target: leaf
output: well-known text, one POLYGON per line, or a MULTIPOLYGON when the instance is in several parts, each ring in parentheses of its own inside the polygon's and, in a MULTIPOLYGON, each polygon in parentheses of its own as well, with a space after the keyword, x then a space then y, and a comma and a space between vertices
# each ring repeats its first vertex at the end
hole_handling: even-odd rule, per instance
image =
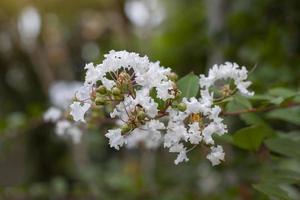
POLYGON ((277 169, 273 170, 268 170, 268 173, 264 175, 262 179, 263 179, 266 181, 271 182, 274 184, 278 183, 279 184, 286 183, 291 184, 295 184, 300 183, 300 173, 295 171, 283 169, 277 169))
POLYGON ((291 200, 287 192, 282 189, 277 185, 276 185, 269 183, 261 183, 253 185, 254 188, 259 191, 263 193, 268 196, 268 197, 272 199, 275 198, 282 200, 291 200))
POLYGON ((178 80, 177 84, 178 86, 178 87, 182 93, 182 96, 188 98, 197 96, 197 95, 199 91, 199 77, 192 73, 191 73, 178 80))
POLYGON ((161 109, 163 109, 165 105, 165 102, 161 99, 157 97, 157 93, 156 89, 152 89, 150 92, 150 97, 154 99, 154 101, 158 104, 158 108, 161 109))
POLYGON ((233 143, 237 146, 243 149, 248 150, 252 150, 257 151, 262 143, 264 139, 272 135, 273 134, 273 130, 267 126, 262 124, 254 126, 253 126, 241 129, 236 132, 233 136, 233 143))
POLYGON ((270 102, 276 105, 280 105, 283 101, 284 102, 285 99, 282 97, 274 97, 276 98, 272 98, 271 97, 270 102))
POLYGON ((256 101, 270 101, 272 97, 269 95, 263 95, 257 94, 251 97, 247 97, 251 100, 256 101))
POLYGON ((268 118, 275 119, 283 120, 284 121, 298 125, 300 125, 300 109, 298 108, 288 108, 284 109, 278 109, 270 112, 266 115, 268 118))
POLYGON ((262 124, 266 123, 260 116, 254 113, 245 113, 243 114, 242 114, 239 116, 245 123, 249 125, 262 124))
POLYGON ((247 98, 244 97, 239 95, 235 95, 232 99, 232 96, 231 98, 227 105, 226 106, 226 111, 229 112, 233 112, 241 110, 250 109, 252 108, 252 106, 250 102, 247 98))
POLYGON ((240 95, 235 95, 234 98, 235 101, 240 105, 247 109, 251 109, 252 107, 251 103, 248 98, 245 97, 240 95))
POLYGON ((284 137, 276 137, 278 138, 274 138, 266 140, 265 143, 270 150, 277 153, 285 156, 290 157, 300 158, 300 153, 299 148, 300 144, 300 140, 294 140, 290 138, 284 137))
POLYGON ((299 95, 299 92, 294 91, 290 89, 279 87, 280 88, 275 88, 268 91, 268 92, 272 97, 270 101, 272 103, 276 105, 279 105, 286 101, 293 99, 295 96, 299 95))
POLYGON ((294 91, 290 89, 279 87, 280 88, 276 88, 269 90, 269 93, 270 95, 284 98, 284 99, 296 96, 296 95, 300 93, 294 91))

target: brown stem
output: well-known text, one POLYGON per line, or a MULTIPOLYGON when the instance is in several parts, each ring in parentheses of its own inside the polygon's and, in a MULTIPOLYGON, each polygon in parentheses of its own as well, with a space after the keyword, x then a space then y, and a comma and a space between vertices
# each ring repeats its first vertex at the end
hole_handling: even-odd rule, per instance
POLYGON ((220 115, 227 116, 234 116, 247 113, 253 113, 262 112, 266 112, 278 109, 284 108, 288 108, 293 107, 300 106, 300 102, 290 102, 292 103, 285 104, 278 106, 271 106, 264 108, 254 108, 243 110, 232 112, 224 112, 220 115))

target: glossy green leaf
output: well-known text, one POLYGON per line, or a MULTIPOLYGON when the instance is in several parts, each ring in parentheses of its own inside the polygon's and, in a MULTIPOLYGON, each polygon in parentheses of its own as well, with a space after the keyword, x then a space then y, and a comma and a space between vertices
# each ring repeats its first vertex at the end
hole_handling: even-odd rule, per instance
POLYGON ((188 98, 197 96, 197 95, 199 91, 199 78, 195 74, 191 73, 181 78, 177 83, 178 87, 182 93, 183 98, 184 97, 188 97, 188 98))
POLYGON ((300 173, 295 171, 283 169, 277 169, 273 170, 268 170, 268 173, 264 174, 262 178, 262 179, 275 184, 283 184, 281 183, 295 184, 300 183, 300 173))
POLYGON ((247 97, 239 95, 235 95, 234 98, 235 101, 240 105, 247 109, 251 109, 252 107, 251 103, 247 97))
POLYGON ((300 93, 287 88, 275 88, 270 90, 269 89, 269 94, 273 96, 276 96, 286 98, 284 99, 292 97, 300 93))
POLYGON ((284 137, 276 137, 278 138, 274 138, 266 140, 265 143, 270 150, 279 154, 290 157, 300 158, 300 153, 299 149, 300 145, 300 140, 294 140, 290 138, 284 137))
POLYGON ((291 200, 291 198, 289 197, 287 192, 282 189, 277 185, 276 185, 269 183, 259 183, 261 184, 257 184, 253 185, 254 188, 259 191, 263 193, 269 197, 269 198, 274 199, 272 198, 283 200, 291 200))
POLYGON ((266 123, 260 116, 255 113, 244 113, 246 114, 242 114, 239 116, 246 124, 251 125, 260 124, 264 124, 266 123))
POLYGON ((165 105, 165 102, 161 99, 157 97, 157 91, 154 89, 153 88, 150 92, 151 99, 152 97, 157 104, 158 104, 158 108, 161 109, 163 109, 165 105))
POLYGON ((233 136, 233 143, 237 146, 243 149, 248 150, 254 150, 254 151, 258 150, 264 139, 272 135, 273 133, 272 129, 266 126, 261 124, 262 125, 258 125, 245 128, 238 130, 233 136))
POLYGON ((274 110, 270 112, 266 115, 268 118, 281 120, 284 121, 298 125, 300 125, 300 109, 298 108, 289 108, 285 109, 280 109, 274 110))

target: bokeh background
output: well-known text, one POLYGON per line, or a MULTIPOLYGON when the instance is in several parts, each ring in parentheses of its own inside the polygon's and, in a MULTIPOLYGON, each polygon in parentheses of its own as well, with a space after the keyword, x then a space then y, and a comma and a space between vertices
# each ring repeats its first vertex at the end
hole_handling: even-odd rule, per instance
MULTIPOLYGON (((262 171, 272 165, 268 160, 268 153, 263 148, 258 152, 248 152, 235 147, 225 142, 226 162, 216 167, 211 167, 200 147, 190 153, 190 162, 175 166, 173 162, 175 156, 162 149, 151 151, 143 149, 117 151, 110 149, 103 130, 92 130, 85 133, 80 144, 74 144, 69 140, 56 136, 53 125, 41 121, 43 113, 51 104, 49 88, 58 81, 84 81, 84 65, 89 62, 100 63, 105 53, 112 49, 133 51, 148 55, 151 61, 159 60, 163 66, 170 67, 181 76, 192 71, 197 74, 206 72, 212 64, 227 61, 234 61, 250 69, 257 66, 250 78, 254 83, 252 88, 258 93, 264 93, 267 89, 279 86, 298 89, 300 81, 300 0, 287 0, 283 1, 269 0, 236 1, 230 0, 42 0, 0 0, 0 6, 0 199, 18 200, 22 199, 115 199, 154 199, 165 200, 224 199, 235 200, 268 199, 264 195, 253 189, 252 184, 260 181, 262 171)), ((300 121, 290 124, 276 120, 270 121, 271 126, 277 129, 288 131, 298 131, 300 121)), ((246 125, 237 117, 227 119, 231 132, 246 125)), ((297 188, 290 188, 296 199, 300 199, 297 188)))

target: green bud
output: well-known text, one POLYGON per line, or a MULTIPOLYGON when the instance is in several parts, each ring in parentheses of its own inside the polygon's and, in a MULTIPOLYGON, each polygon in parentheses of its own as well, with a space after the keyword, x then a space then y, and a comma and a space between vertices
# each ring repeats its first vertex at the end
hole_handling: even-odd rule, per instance
POLYGON ((177 108, 177 107, 179 103, 177 101, 173 101, 171 105, 172 108, 177 108))
POLYGON ((121 95, 121 90, 119 88, 115 87, 113 88, 112 89, 112 93, 114 96, 118 96, 121 95))
POLYGON ((182 111, 182 112, 186 110, 187 108, 186 104, 182 102, 177 105, 178 110, 182 111))
POLYGON ((102 85, 97 88, 97 92, 101 94, 106 94, 107 92, 107 90, 105 86, 102 85))
POLYGON ((121 96, 114 96, 114 100, 118 101, 122 101, 123 99, 123 97, 121 96))
POLYGON ((175 81, 178 79, 178 75, 176 73, 172 72, 171 73, 167 75, 170 80, 175 81))
POLYGON ((137 116, 138 119, 140 120, 144 120, 146 117, 146 113, 143 111, 138 111, 137 116))
POLYGON ((102 96, 97 96, 95 100, 95 104, 98 105, 104 105, 106 103, 106 99, 102 96))
POLYGON ((124 124, 121 128, 121 133, 124 134, 130 131, 131 129, 130 125, 126 124, 124 124))
POLYGON ((179 99, 181 96, 182 92, 178 90, 176 94, 175 99, 179 99))

